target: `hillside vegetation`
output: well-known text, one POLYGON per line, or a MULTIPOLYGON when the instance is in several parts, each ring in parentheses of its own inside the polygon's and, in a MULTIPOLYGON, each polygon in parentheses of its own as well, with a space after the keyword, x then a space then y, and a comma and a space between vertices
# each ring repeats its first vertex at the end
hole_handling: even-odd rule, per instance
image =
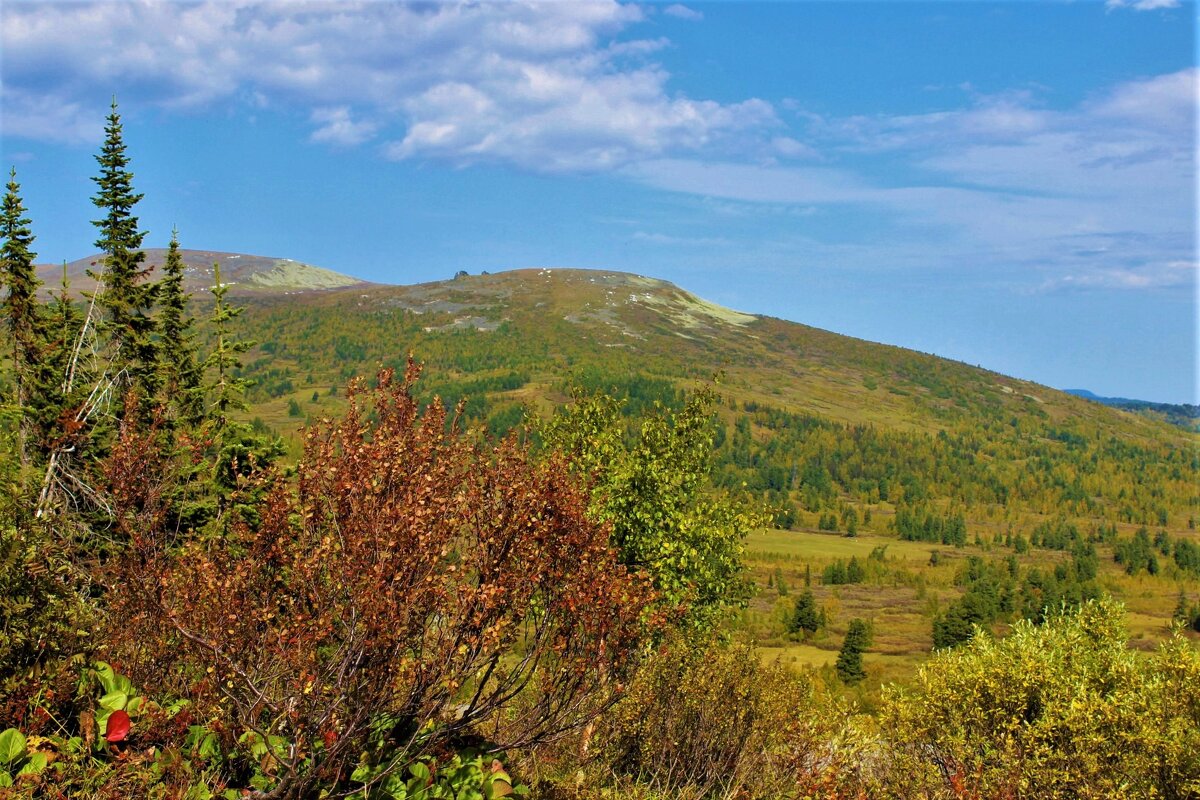
POLYGON ((0 381, 0 791, 18 796, 406 800, 519 796, 595 798, 1200 797, 1200 559, 1197 436, 1179 428, 959 363, 717 307, 663 281, 606 271, 524 270, 407 287, 367 285, 296 262, 182 250, 174 236, 158 265, 145 250, 116 106, 98 160, 99 235, 87 278, 43 288, 15 174, 9 177, 2 218, 4 358, 0 381))

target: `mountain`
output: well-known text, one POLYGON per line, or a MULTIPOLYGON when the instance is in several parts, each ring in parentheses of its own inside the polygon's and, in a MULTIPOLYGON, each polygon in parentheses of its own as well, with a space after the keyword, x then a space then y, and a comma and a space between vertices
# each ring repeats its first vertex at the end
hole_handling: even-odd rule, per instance
MULTIPOLYGON (((382 365, 400 365, 410 351, 429 364, 426 382, 453 390, 480 381, 478 394, 519 402, 562 401, 568 379, 610 389, 626 385, 634 378, 677 386, 697 385, 721 373, 722 391, 733 400, 848 424, 927 433, 970 429, 989 421, 1030 420, 1105 428, 1140 441, 1194 442, 1150 417, 1132 417, 1074 395, 965 364, 897 347, 865 341, 796 323, 722 308, 666 281, 622 272, 554 268, 520 269, 407 286, 375 284, 289 259, 199 250, 182 250, 187 287, 203 305, 213 281, 213 262, 221 264, 222 279, 246 307, 247 334, 261 344, 248 355, 246 373, 259 384, 252 398, 284 429, 297 427, 272 404, 303 386, 343 385, 351 375, 369 374, 382 365), (512 372, 520 373, 521 387, 494 392, 486 382, 512 372)), ((99 264, 97 255, 66 265, 74 292, 95 287, 86 272, 99 264)), ((148 266, 160 267, 166 250, 146 250, 148 266)), ((39 267, 48 286, 58 283, 55 266, 39 267)))
MULTIPOLYGON (((220 264, 222 282, 230 285, 233 294, 273 291, 299 292, 362 285, 363 281, 325 269, 289 259, 210 251, 181 249, 180 254, 185 265, 185 288, 194 293, 205 293, 214 285, 214 264, 220 264)), ((95 289, 95 281, 87 272, 99 270, 101 255, 97 254, 66 264, 66 275, 75 292, 89 292, 95 289)), ((47 286, 55 288, 61 283, 63 265, 38 265, 39 275, 47 286)), ((166 248, 145 249, 146 263, 156 273, 166 258, 166 248)))
POLYGON ((1066 393, 1111 407, 1155 417, 1163 419, 1172 424, 1187 430, 1200 432, 1200 406, 1193 404, 1178 404, 1162 403, 1128 398, 1099 396, 1088 390, 1078 389, 1066 389, 1066 393))
POLYGON ((939 357, 851 338, 797 323, 721 308, 665 281, 620 272, 549 268, 476 275, 410 286, 356 285, 291 298, 282 306, 276 293, 260 292, 246 298, 248 324, 272 352, 269 369, 313 374, 317 382, 401 360, 410 350, 429 362, 435 380, 515 369, 529 372, 529 383, 543 392, 569 375, 648 376, 694 383, 724 372, 723 389, 739 399, 822 416, 839 422, 935 432, 1001 416, 1036 417, 1052 421, 1083 420, 1116 427, 1128 435, 1153 438, 1172 434, 1151 420, 1134 419, 1053 389, 939 357), (487 358, 469 357, 477 349, 487 350, 487 358))

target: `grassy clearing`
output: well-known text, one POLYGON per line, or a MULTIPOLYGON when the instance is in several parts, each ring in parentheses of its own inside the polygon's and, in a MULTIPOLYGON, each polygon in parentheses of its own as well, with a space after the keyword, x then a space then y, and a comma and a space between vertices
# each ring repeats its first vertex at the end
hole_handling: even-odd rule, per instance
POLYGON ((776 563, 794 561, 828 562, 836 559, 867 558, 876 547, 887 546, 886 556, 902 563, 928 563, 932 552, 953 550, 943 545, 904 541, 895 537, 867 534, 851 537, 836 533, 766 529, 753 532, 746 541, 747 558, 752 562, 776 563))
MULTIPOLYGON (((976 555, 988 560, 1014 557, 1023 571, 1032 567, 1047 570, 1071 557, 1067 553, 1036 548, 1017 555, 1011 547, 991 543, 992 530, 984 530, 985 545, 951 546, 901 540, 893 536, 864 533, 856 537, 809 530, 792 531, 768 529, 753 532, 746 541, 746 560, 757 591, 741 617, 741 634, 756 642, 761 660, 794 668, 831 671, 851 619, 866 619, 874 634, 864 661, 868 668, 867 696, 874 696, 883 682, 907 682, 932 652, 932 619, 963 593, 954 578, 968 557, 976 555), (803 642, 787 634, 787 624, 798 595, 808 589, 826 616, 826 626, 803 642), (829 563, 857 558, 867 572, 862 583, 824 586, 821 576, 829 563), (883 559, 871 558, 871 552, 885 546, 883 559)), ((1122 600, 1127 607, 1126 622, 1133 648, 1149 652, 1169 635, 1171 615, 1181 589, 1188 597, 1200 597, 1200 582, 1166 565, 1167 574, 1129 576, 1113 559, 1112 547, 1100 545, 1099 583, 1104 591, 1122 600)), ((995 628, 1002 636, 1008 626, 999 623, 995 628)))

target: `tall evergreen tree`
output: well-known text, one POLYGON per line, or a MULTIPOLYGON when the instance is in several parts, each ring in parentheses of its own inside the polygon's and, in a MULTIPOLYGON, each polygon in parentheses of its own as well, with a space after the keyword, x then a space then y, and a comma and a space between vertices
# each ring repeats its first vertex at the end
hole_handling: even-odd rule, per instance
POLYGON ((139 230, 139 221, 132 211, 143 196, 134 192, 119 113, 114 99, 107 121, 105 141, 97 158, 101 173, 92 179, 99 188, 92 202, 103 211, 103 217, 92 222, 101 232, 95 244, 103 253, 103 270, 92 276, 103 283, 98 289, 97 303, 104 315, 103 324, 113 349, 113 367, 116 376, 115 387, 120 394, 133 387, 139 392, 145 408, 155 401, 159 384, 158 361, 156 356, 155 323, 152 313, 157 291, 156 285, 148 281, 149 267, 144 266, 145 255, 141 248, 145 233, 139 230))
POLYGON ((5 294, 0 300, 5 326, 11 339, 11 355, 14 378, 14 399, 18 412, 18 458, 23 469, 29 465, 32 416, 29 412, 29 403, 34 394, 37 382, 34 374, 39 364, 43 347, 42 308, 36 296, 40 285, 34 265, 36 254, 31 250, 34 239, 21 197, 14 167, 10 172, 0 216, 0 278, 5 294))
POLYGON ((194 340, 193 318, 188 315, 189 297, 183 286, 184 264, 179 252, 177 231, 173 231, 159 287, 160 312, 158 322, 160 334, 158 349, 160 377, 167 406, 173 411, 172 418, 177 422, 190 427, 198 427, 204 418, 203 366, 198 362, 194 340))
POLYGON ((231 322, 242 313, 242 308, 230 305, 226 300, 229 287, 221 281, 219 263, 214 263, 214 285, 211 291, 214 297, 214 304, 210 322, 213 329, 214 343, 212 351, 204 362, 204 369, 214 371, 215 375, 210 391, 213 398, 210 416, 218 431, 229 425, 229 412, 246 408, 244 397, 248 381, 235 375, 234 371, 242 366, 239 356, 253 346, 252 342, 237 339, 232 333, 231 322))
POLYGON ((867 624, 864 620, 856 618, 851 621, 836 662, 836 670, 840 679, 846 683, 851 684, 859 682, 867 676, 863 667, 862 654, 870 644, 870 633, 867 624))

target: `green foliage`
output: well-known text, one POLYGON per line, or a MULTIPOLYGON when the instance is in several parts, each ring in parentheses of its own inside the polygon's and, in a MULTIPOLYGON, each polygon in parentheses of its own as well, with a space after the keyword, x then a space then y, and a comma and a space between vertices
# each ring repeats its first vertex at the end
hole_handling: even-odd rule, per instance
POLYGON ((775 587, 779 596, 782 597, 789 595, 789 588, 784 578, 783 571, 781 567, 776 567, 773 578, 775 587))
POLYGON ((524 797, 529 795, 529 786, 515 784, 499 759, 486 757, 475 749, 467 748, 452 754, 449 758, 440 760, 430 756, 408 765, 406 769, 384 774, 379 772, 377 767, 362 765, 355 770, 350 779, 352 784, 367 784, 370 788, 348 794, 350 800, 491 800, 502 797, 524 797))
POLYGON ((29 467, 33 418, 28 408, 30 402, 44 402, 39 396, 40 385, 39 364, 45 344, 43 311, 36 295, 42 282, 37 277, 34 261, 36 255, 31 248, 34 241, 13 168, 6 190, 0 215, 0 238, 4 239, 0 251, 0 285, 6 290, 0 301, 0 309, 10 344, 14 404, 19 414, 17 455, 22 466, 29 467))
POLYGON ((49 761, 45 752, 28 750, 26 737, 17 729, 10 728, 0 732, 0 789, 12 786, 25 775, 37 775, 46 769, 49 761))
POLYGON ((823 570, 822 581, 825 585, 831 585, 854 584, 862 582, 867 575, 862 564, 857 558, 852 556, 848 561, 837 559, 823 570))
POLYGON ((0 521, 0 613, 0 697, 15 691, 29 673, 73 654, 87 632, 80 629, 94 623, 94 611, 85 601, 77 584, 78 574, 68 561, 62 548, 55 546, 48 531, 40 528, 14 526, 9 522, 0 521))
POLYGON ((797 597, 793 611, 788 621, 788 632, 794 635, 810 636, 818 631, 822 625, 822 613, 817 604, 811 590, 807 589, 797 597))
POLYGON ((1159 573, 1159 565, 1156 549, 1152 544, 1147 530, 1144 525, 1136 531, 1130 539, 1117 541, 1113 547, 1114 560, 1123 566, 1127 574, 1134 575, 1143 570, 1153 576, 1159 573))
POLYGON ((854 618, 850 623, 835 665, 838 676, 844 683, 853 684, 861 681, 867 676, 862 661, 862 655, 870 644, 870 630, 865 620, 854 618))
POLYGON ((536 428, 547 448, 567 455, 573 468, 593 480, 592 515, 612 526, 612 542, 625 566, 648 574, 665 610, 682 614, 681 625, 697 632, 711 630, 730 608, 744 602, 749 588, 741 558, 745 534, 764 523, 765 517, 728 498, 707 494, 708 461, 713 439, 712 409, 715 398, 709 389, 692 393, 679 411, 672 412, 660 407, 643 420, 628 442, 620 420, 620 402, 606 395, 577 393, 572 404, 536 428))
POLYGON ((1050 617, 1042 627, 1022 620, 1003 640, 984 635, 955 650, 940 654, 919 670, 913 690, 890 689, 880 720, 897 760, 893 767, 894 792, 903 796, 923 795, 943 786, 980 794, 959 796, 1186 798, 1200 791, 1200 651, 1177 635, 1152 656, 1146 658, 1127 648, 1120 605, 1110 600, 1098 600, 1050 617))
POLYGON ((1077 543, 1070 562, 1059 562, 1051 569, 1032 567, 1022 573, 1015 558, 987 561, 977 556, 969 557, 956 576, 957 582, 965 587, 966 592, 933 620, 933 643, 935 649, 957 646, 971 639, 977 627, 984 628, 998 620, 1019 617, 1038 623, 1044 621, 1047 611, 1065 606, 1072 607, 1101 596, 1096 580, 1098 561, 1093 545, 1077 543))
POLYGON ((214 302, 209 322, 211 326, 214 343, 211 351, 204 363, 204 370, 215 373, 208 391, 212 399, 209 414, 219 432, 229 424, 231 411, 246 410, 245 395, 249 382, 235 373, 242 365, 239 357, 253 346, 253 342, 235 337, 232 331, 232 322, 243 312, 242 308, 230 305, 226 299, 229 287, 221 281, 219 262, 214 264, 214 285, 211 290, 214 302))
POLYGON ((150 270, 144 266, 145 255, 141 248, 146 234, 138 230, 139 222, 133 211, 143 195, 135 193, 115 98, 105 128, 105 140, 96 159, 101 171, 93 180, 98 186, 93 202, 102 213, 102 218, 93 222, 100 232, 95 244, 103 253, 103 268, 93 275, 99 283, 96 300, 103 313, 103 328, 107 332, 112 355, 112 374, 119 398, 130 388, 136 389, 142 402, 142 412, 147 416, 160 387, 156 334, 157 326, 152 313, 159 287, 147 280, 150 270))
POLYGON ((160 334, 158 351, 163 397, 181 423, 186 426, 197 427, 204 421, 203 366, 197 361, 194 326, 194 321, 189 315, 190 296, 184 291, 183 283, 184 267, 179 251, 177 232, 173 231, 159 286, 160 309, 158 323, 160 334))
POLYGON ((940 515, 928 509, 923 512, 902 505, 897 510, 892 524, 901 539, 912 541, 921 541, 938 543, 963 547, 966 543, 966 525, 962 513, 952 515, 948 514, 940 515))

